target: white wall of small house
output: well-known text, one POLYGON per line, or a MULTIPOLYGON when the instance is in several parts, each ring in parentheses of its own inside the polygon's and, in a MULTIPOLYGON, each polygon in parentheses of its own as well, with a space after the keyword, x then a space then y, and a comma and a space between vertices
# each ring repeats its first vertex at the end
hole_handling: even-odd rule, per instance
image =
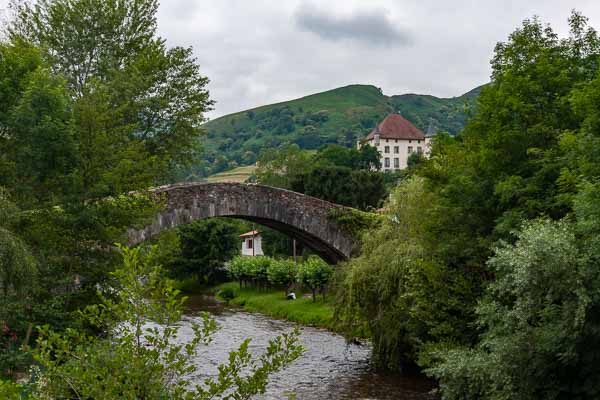
POLYGON ((253 238, 251 237, 244 238, 242 244, 242 248, 241 252, 242 256, 260 256, 264 255, 262 248, 262 238, 260 235, 253 238), (253 250, 251 243, 254 238, 253 245, 254 249, 253 250))
POLYGON ((379 151, 381 158, 382 171, 388 171, 399 170, 407 168, 407 161, 410 154, 409 147, 414 152, 418 152, 419 150, 425 154, 427 151, 425 139, 418 140, 416 139, 388 139, 380 138, 379 145, 376 145, 374 139, 370 140, 365 143, 374 147, 379 151), (389 166, 386 167, 386 158, 389 159, 389 166), (385 151, 388 146, 388 152, 385 151), (396 147, 398 151, 396 153, 396 147), (398 160, 396 165, 396 160, 398 160))

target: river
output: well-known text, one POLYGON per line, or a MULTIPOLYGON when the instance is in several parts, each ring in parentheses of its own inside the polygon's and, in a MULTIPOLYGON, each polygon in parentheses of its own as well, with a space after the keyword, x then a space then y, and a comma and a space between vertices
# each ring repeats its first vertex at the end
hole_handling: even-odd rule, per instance
MULTIPOLYGON (((370 349, 368 345, 347 345, 342 337, 326 330, 309 327, 302 327, 300 340, 306 352, 287 369, 272 376, 266 393, 256 398, 267 400, 275 399, 320 400, 372 399, 387 400, 427 400, 436 398, 429 393, 434 386, 431 382, 420 376, 408 376, 378 373, 369 368, 370 349)), ((265 349, 269 339, 282 333, 291 331, 295 325, 286 321, 277 320, 258 314, 248 313, 238 309, 226 307, 208 295, 194 295, 188 301, 181 331, 183 338, 192 334, 190 322, 194 321, 201 323, 198 313, 202 311, 209 311, 221 329, 213 336, 213 342, 198 354, 197 362, 200 367, 198 373, 194 379, 199 381, 208 376, 216 376, 218 364, 226 362, 229 351, 236 349, 245 338, 252 338, 250 349, 253 353, 259 353, 265 349)))

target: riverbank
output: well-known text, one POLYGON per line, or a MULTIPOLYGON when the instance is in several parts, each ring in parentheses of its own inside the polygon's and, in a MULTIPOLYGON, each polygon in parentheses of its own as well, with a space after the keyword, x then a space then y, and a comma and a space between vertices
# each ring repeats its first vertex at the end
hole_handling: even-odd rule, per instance
POLYGON ((260 290, 253 288, 244 288, 240 289, 239 284, 235 282, 230 282, 216 286, 213 290, 217 297, 221 300, 226 301, 230 304, 239 306, 249 312, 254 312, 261 313, 276 318, 311 326, 325 328, 334 331, 335 327, 333 321, 333 305, 319 298, 314 303, 310 297, 304 297, 301 293, 297 293, 298 297, 296 300, 286 300, 284 290, 260 290), (218 293, 224 293, 229 292, 233 298, 229 299, 224 298, 218 293))

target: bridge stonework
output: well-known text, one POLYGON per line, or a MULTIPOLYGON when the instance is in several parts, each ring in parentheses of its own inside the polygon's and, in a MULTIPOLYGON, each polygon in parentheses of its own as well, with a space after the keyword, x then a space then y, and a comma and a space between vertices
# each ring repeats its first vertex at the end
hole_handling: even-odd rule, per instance
POLYGON ((150 191, 155 195, 165 197, 166 207, 155 218, 152 224, 142 229, 129 231, 129 245, 135 245, 165 230, 198 220, 216 217, 228 217, 248 220, 275 229, 297 240, 310 248, 332 265, 349 258, 357 246, 356 239, 343 230, 330 216, 330 211, 341 206, 319 199, 290 191, 261 185, 234 183, 185 183, 163 186, 150 191))

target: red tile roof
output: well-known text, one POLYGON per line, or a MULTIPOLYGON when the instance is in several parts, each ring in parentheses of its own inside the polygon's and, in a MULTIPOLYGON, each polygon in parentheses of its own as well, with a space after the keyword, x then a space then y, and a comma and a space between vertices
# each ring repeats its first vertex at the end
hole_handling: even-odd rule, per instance
MULTIPOLYGON (((380 137, 382 139, 404 139, 406 140, 411 139, 416 140, 421 139, 421 140, 425 139, 424 133, 407 120, 398 114, 390 114, 378 125, 380 137)), ((365 139, 367 141, 374 139, 377 128, 374 128, 365 139)))

